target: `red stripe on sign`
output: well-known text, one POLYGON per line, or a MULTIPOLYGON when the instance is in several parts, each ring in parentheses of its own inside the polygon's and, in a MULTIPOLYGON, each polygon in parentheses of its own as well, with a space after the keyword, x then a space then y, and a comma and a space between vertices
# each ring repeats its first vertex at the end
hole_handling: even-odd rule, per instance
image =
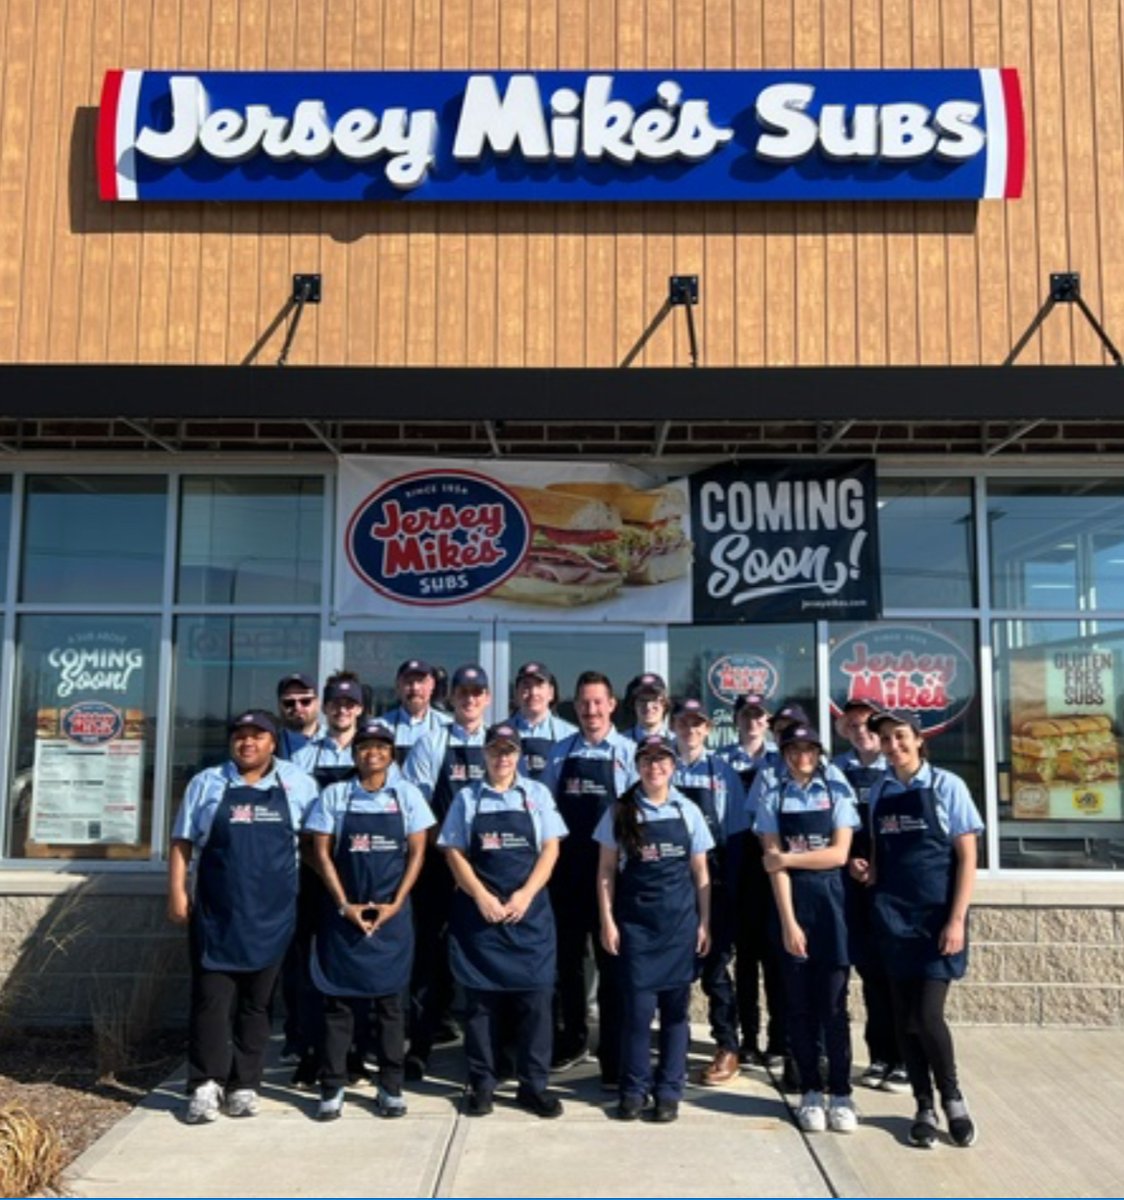
POLYGON ((99 108, 96 142, 96 158, 99 198, 104 201, 118 200, 116 161, 116 131, 123 70, 110 70, 105 73, 99 108))
POLYGON ((1004 198, 1019 198, 1022 194, 1025 172, 1026 142, 1025 136, 1024 113, 1017 69, 1003 67, 1000 72, 1006 112, 1008 157, 1004 198))

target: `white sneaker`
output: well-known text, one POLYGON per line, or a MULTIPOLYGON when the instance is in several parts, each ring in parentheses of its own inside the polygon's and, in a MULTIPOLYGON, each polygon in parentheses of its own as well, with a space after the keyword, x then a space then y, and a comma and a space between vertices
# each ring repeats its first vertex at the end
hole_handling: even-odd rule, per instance
POLYGON ((190 1097, 186 1113, 186 1121, 191 1124, 215 1121, 219 1115, 222 1099, 222 1090, 215 1080, 208 1080, 197 1086, 190 1097))
POLYGON ((829 1127, 833 1132, 842 1133, 852 1133, 857 1129, 858 1121, 857 1113, 852 1100, 849 1096, 832 1097, 828 1110, 827 1117, 829 1127))
POLYGON ((329 1121, 337 1119, 342 1115, 344 1104, 344 1088, 336 1088, 322 1087, 320 1100, 317 1113, 318 1121, 329 1121))
POLYGON ((797 1111, 797 1123, 800 1129, 806 1132, 823 1132, 826 1128, 826 1116, 823 1093, 816 1091, 805 1092, 797 1111))
POLYGON ((257 1092, 252 1089, 236 1089, 227 1096, 226 1105, 227 1114, 231 1117, 252 1117, 257 1115, 259 1111, 259 1098, 257 1092))
POLYGON ((380 1085, 377 1092, 376 1104, 381 1115, 387 1118, 394 1118, 406 1115, 407 1111, 407 1104, 405 1098, 401 1095, 391 1095, 380 1085))

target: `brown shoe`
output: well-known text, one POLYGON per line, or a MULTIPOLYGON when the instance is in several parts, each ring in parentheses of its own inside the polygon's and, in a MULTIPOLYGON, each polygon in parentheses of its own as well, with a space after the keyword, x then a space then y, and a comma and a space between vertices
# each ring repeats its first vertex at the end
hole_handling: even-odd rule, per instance
POLYGON ((740 1068, 737 1052, 726 1049, 718 1049, 712 1061, 703 1071, 700 1078, 701 1083, 708 1086, 717 1086, 728 1082, 738 1076, 740 1068))

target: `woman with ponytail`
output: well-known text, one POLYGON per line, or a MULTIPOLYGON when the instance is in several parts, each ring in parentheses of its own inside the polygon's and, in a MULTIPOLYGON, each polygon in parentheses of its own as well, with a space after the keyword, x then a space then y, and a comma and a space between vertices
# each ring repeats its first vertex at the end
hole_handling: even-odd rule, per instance
POLYGON ((689 1011, 690 986, 697 974, 698 959, 708 951, 710 888, 706 856, 714 843, 699 808, 670 785, 676 762, 674 742, 657 734, 643 739, 636 749, 636 766, 641 778, 604 813, 593 836, 600 845, 598 893, 602 945, 608 954, 619 958, 622 988, 620 1099, 616 1116, 623 1121, 638 1118, 650 1093, 654 1096, 653 1120, 662 1123, 675 1121, 684 1087, 690 1034, 689 1011), (650 1021, 659 1008, 659 1060, 653 1077, 649 1041, 650 1021))

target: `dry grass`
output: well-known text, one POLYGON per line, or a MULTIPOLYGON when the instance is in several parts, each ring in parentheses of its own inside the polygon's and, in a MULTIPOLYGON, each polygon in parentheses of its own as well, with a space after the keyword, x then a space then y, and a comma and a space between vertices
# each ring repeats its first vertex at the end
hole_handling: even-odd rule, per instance
POLYGON ((0 1197, 17 1197, 59 1192, 63 1158, 62 1147, 53 1129, 35 1118, 22 1106, 10 1104, 0 1108, 0 1197))

